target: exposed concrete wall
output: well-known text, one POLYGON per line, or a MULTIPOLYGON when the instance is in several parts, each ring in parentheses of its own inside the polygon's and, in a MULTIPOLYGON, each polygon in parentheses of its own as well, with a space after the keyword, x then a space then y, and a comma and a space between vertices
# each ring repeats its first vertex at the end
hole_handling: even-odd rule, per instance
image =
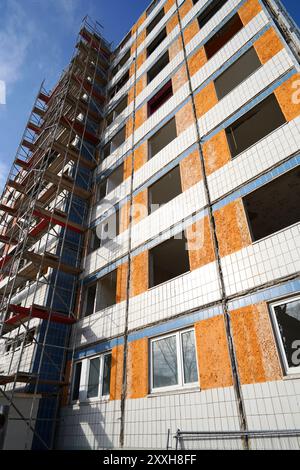
POLYGON ((187 235, 189 253, 190 269, 193 270, 197 269, 215 260, 215 256, 214 251, 212 238, 210 229, 210 225, 208 216, 207 216, 188 227, 186 231, 187 235))
POLYGON ((149 271, 149 256, 148 251, 145 251, 140 254, 132 258, 131 275, 131 281, 130 296, 132 297, 140 294, 147 291, 148 287, 149 271))
POLYGON ((112 352, 111 378, 110 385, 110 400, 120 400, 122 392, 123 372, 123 361, 124 349, 123 345, 113 347, 112 352))
POLYGON ((228 163, 231 159, 231 155, 227 139, 225 130, 222 130, 206 142, 204 143, 203 148, 203 153, 207 175, 209 175, 220 168, 228 163))
POLYGON ((180 174, 181 178, 182 192, 187 190, 197 183, 202 180, 202 173, 199 154, 198 150, 194 150, 192 153, 182 160, 180 162, 180 174))
POLYGON ((300 115, 300 107, 299 92, 300 74, 298 73, 285 82, 275 91, 275 95, 277 99, 285 117, 288 122, 293 120, 300 115))
POLYGON ((236 352, 240 377, 242 384, 258 383, 262 382, 278 380, 282 378, 282 373, 273 332, 267 307, 264 303, 253 305, 230 312, 234 341, 236 352))
POLYGON ((217 237, 219 242, 219 248, 220 256, 224 257, 237 251, 251 244, 251 238, 242 201, 240 200, 236 200, 223 207, 215 212, 215 217, 217 237))
POLYGON ((278 35, 275 31, 274 28, 270 28, 254 43, 254 47, 262 64, 264 65, 266 63, 281 50, 284 46, 278 35))
POLYGON ((242 21, 244 26, 246 26, 256 15, 262 11, 262 7, 260 1, 258 0, 249 0, 239 9, 238 13, 242 21))
POLYGON ((216 93, 215 87, 213 82, 210 82, 207 86, 200 91, 195 97, 195 104, 197 116, 197 118, 199 118, 205 114, 218 103, 218 99, 216 93))
POLYGON ((204 47, 202 47, 196 51, 189 59, 188 57, 188 66, 190 75, 192 76, 202 67, 207 62, 207 58, 206 53, 204 47))
POLYGON ((145 338, 129 343, 128 360, 129 367, 128 370, 128 390, 127 394, 128 398, 134 399, 146 397, 149 392, 148 379, 148 373, 149 375, 148 366, 148 338, 145 338))
POLYGON ((225 328, 223 316, 220 315, 210 319, 205 320, 195 324, 195 330, 197 345, 197 350, 200 378, 200 386, 202 390, 231 386, 233 382, 225 328))
POLYGON ((127 297, 127 285, 128 267, 128 263, 123 264, 117 268, 117 277, 116 298, 116 302, 119 303, 125 301, 127 297))

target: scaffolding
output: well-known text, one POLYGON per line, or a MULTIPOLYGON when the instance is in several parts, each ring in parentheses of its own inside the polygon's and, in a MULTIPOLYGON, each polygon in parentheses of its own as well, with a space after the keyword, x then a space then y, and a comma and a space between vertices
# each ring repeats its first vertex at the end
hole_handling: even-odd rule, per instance
POLYGON ((36 98, 0 201, 0 339, 4 340, 16 334, 23 338, 19 348, 11 352, 5 372, 0 375, 0 395, 6 396, 9 389, 9 404, 15 407, 14 398, 16 391, 23 389, 32 395, 31 413, 27 421, 29 431, 33 429, 37 447, 53 448, 61 391, 69 383, 65 373, 71 327, 77 320, 77 300, 81 286, 81 258, 87 239, 87 223, 92 192, 93 176, 99 157, 98 147, 103 127, 104 107, 106 99, 107 72, 110 62, 110 45, 102 38, 99 23, 92 23, 87 16, 81 26, 72 60, 52 91, 48 93, 42 83, 36 98), (32 326, 38 324, 39 331, 37 338, 33 338, 35 350, 28 370, 22 370, 26 335, 32 326), (44 412, 39 412, 37 418, 33 419, 33 413, 36 397, 42 395, 42 401, 51 399, 51 406, 44 404, 44 412))

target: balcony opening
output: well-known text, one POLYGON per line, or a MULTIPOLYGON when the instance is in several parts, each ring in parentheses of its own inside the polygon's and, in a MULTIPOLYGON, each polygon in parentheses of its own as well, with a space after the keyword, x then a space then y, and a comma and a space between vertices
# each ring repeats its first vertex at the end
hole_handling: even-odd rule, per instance
POLYGON ((243 28, 243 24, 238 14, 236 14, 204 45, 205 50, 208 60, 216 54, 227 43, 243 28))
POLYGON ((94 285, 88 287, 86 291, 84 306, 83 311, 85 317, 92 315, 94 313, 95 301, 96 295, 96 291, 97 285, 96 284, 92 284, 94 285))
POLYGON ((124 166, 123 162, 122 164, 117 167, 106 179, 98 184, 97 189, 97 202, 100 202, 108 194, 112 191, 123 182, 124 166))
POLYGON ((91 231, 90 238, 89 250, 89 254, 95 251, 101 247, 101 241, 97 233, 97 228, 93 228, 91 231))
POLYGON ((109 97, 111 99, 119 92, 128 81, 129 79, 129 69, 120 79, 110 92, 109 97))
POLYGON ((253 192, 243 198, 244 205, 249 223, 253 241, 259 240, 300 221, 299 203, 300 197, 300 166, 277 178, 253 192))
POLYGON ((96 307, 96 311, 100 311, 111 306, 116 304, 116 297, 117 275, 117 270, 115 270, 108 274, 99 280, 97 284, 97 292, 96 307))
POLYGON ((248 51, 244 54, 214 81, 215 84, 216 91, 219 101, 245 80, 253 73, 261 67, 261 63, 255 50, 252 46, 248 51))
POLYGON ((153 114, 165 103, 173 96, 172 81, 173 80, 169 80, 149 101, 148 104, 148 117, 149 117, 153 114))
POLYGON ((147 27, 146 30, 146 34, 149 35, 150 33, 156 26, 161 20, 164 16, 164 8, 162 8, 159 12, 147 27))
POLYGON ((150 287, 153 287, 182 275, 190 270, 188 251, 186 247, 186 242, 185 233, 183 232, 177 236, 178 238, 172 238, 151 249, 149 253, 150 273, 150 277, 149 281, 150 287))
POLYGON ((151 43, 148 47, 147 50, 147 57, 149 57, 159 46, 164 40, 167 36, 166 28, 164 27, 162 30, 151 43))
POLYGON ((204 27, 213 16, 227 3, 227 0, 213 0, 209 5, 198 17, 198 21, 199 27, 200 29, 204 27))
POLYGON ((125 55, 124 53, 124 55, 118 63, 114 68, 112 71, 112 77, 116 75, 122 67, 126 64, 130 57, 131 53, 130 48, 125 55))
POLYGON ((167 50, 163 55, 148 72, 147 76, 147 80, 148 84, 166 67, 169 63, 169 53, 167 50))
POLYGON ((182 193, 182 187, 181 182, 179 164, 175 168, 170 171, 151 186, 150 186, 148 191, 149 199, 149 212, 153 212, 163 205, 167 203, 182 193))
POLYGON ((265 137, 279 127, 286 123, 286 120, 283 114, 274 94, 272 94, 262 102, 239 119, 226 129, 226 133, 232 157, 236 156, 250 147, 265 137))
POLYGON ((117 132, 113 138, 103 147, 102 156, 103 156, 103 160, 106 158, 125 142, 126 134, 126 126, 124 126, 121 130, 117 132))
POLYGON ((174 117, 160 129, 149 139, 148 144, 148 159, 151 159, 153 157, 171 142, 177 137, 176 122, 174 117))
POLYGON ((125 95, 125 96, 112 111, 108 114, 106 119, 107 125, 108 126, 113 123, 116 118, 125 110, 128 104, 128 95, 125 95))
POLYGON ((147 7, 146 13, 147 17, 149 16, 154 9, 158 4, 161 1, 159 0, 154 0, 148 8, 147 7))
POLYGON ((120 44, 115 53, 115 56, 117 56, 119 52, 120 52, 130 39, 132 34, 132 33, 130 30, 128 33, 120 44))
POLYGON ((107 194, 108 194, 121 184, 123 181, 124 169, 124 165, 123 163, 120 165, 108 176, 107 181, 107 194))

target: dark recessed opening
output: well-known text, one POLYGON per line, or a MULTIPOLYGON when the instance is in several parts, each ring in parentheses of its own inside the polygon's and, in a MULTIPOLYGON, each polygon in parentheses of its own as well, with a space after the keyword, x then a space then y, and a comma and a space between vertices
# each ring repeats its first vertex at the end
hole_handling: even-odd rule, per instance
POLYGON ((226 129, 226 133, 232 157, 236 156, 250 147, 279 127, 284 124, 286 120, 283 114, 274 94, 272 94, 253 109, 251 110, 226 129))
POLYGON ((96 293, 96 289, 97 285, 96 284, 92 284, 94 285, 88 287, 86 293, 84 309, 84 316, 89 316, 93 314, 94 312, 95 301, 96 293))
POLYGON ((96 311, 99 311, 116 304, 116 296, 117 274, 117 269, 102 278, 98 281, 97 296, 96 307, 96 311))
POLYGON ((121 89, 127 82, 129 79, 129 69, 120 79, 110 92, 109 99, 112 99, 121 89))
POLYGON ((175 168, 170 171, 151 186, 150 186, 148 191, 149 197, 149 212, 153 212, 158 209, 161 205, 165 204, 176 197, 182 193, 182 189, 181 182, 179 164, 175 168))
POLYGON ((148 72, 147 76, 148 84, 168 65, 169 61, 169 54, 167 50, 163 55, 148 72))
POLYGON ((108 126, 125 110, 128 104, 128 95, 126 94, 114 109, 110 112, 106 118, 106 121, 108 126))
POLYGON ((126 44, 130 39, 132 34, 132 33, 130 30, 128 33, 120 44, 115 53, 115 56, 119 55, 118 54, 121 50, 126 44))
POLYGON ((124 55, 118 63, 114 68, 112 71, 112 76, 115 76, 119 71, 125 64, 129 59, 131 54, 130 48, 125 55, 124 53, 124 55))
POLYGON ((148 142, 148 159, 150 159, 159 152, 177 137, 176 123, 175 118, 173 118, 153 135, 148 142))
POLYGON ((150 287, 153 287, 183 274, 190 270, 188 251, 186 248, 186 241, 184 232, 183 232, 180 239, 170 239, 151 249, 149 253, 150 271, 150 287))
POLYGON ((246 79, 260 67, 261 63, 255 50, 252 46, 248 51, 244 54, 217 78, 214 83, 215 83, 216 92, 219 100, 226 96, 229 93, 236 87, 246 79))
POLYGON ((238 14, 236 14, 206 43, 204 46, 208 61, 212 57, 228 42, 243 28, 243 24, 238 14))
POLYGON ((147 9, 146 11, 146 15, 149 16, 154 9, 158 4, 160 0, 154 0, 151 4, 147 9))
POLYGON ((148 104, 148 117, 149 117, 155 112, 167 101, 173 96, 172 81, 173 80, 169 80, 149 101, 148 104))
POLYGON ((102 157, 103 161, 106 158, 125 142, 126 138, 126 126, 124 126, 121 130, 117 132, 110 142, 108 142, 103 148, 102 153, 102 157))
POLYGON ((204 27, 213 16, 224 6, 227 1, 228 0, 213 0, 209 5, 198 17, 198 22, 200 29, 204 27))
POLYGON ((146 34, 149 35, 150 33, 156 26, 161 20, 164 16, 164 8, 162 8, 159 12, 147 27, 146 30, 146 34))
POLYGON ((296 223, 300 220, 299 202, 300 200, 300 168, 298 167, 274 180, 253 192, 243 198, 244 205, 248 218, 253 240, 256 241, 296 223))
POLYGON ((148 47, 147 50, 147 57, 149 57, 159 46, 167 36, 166 28, 164 27, 162 30, 151 43, 148 47))

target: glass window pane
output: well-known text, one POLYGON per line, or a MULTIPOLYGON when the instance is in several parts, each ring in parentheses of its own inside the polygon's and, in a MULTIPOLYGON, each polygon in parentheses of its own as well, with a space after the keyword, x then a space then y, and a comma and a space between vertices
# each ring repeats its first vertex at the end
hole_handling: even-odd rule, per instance
POLYGON ((193 383, 198 381, 197 363, 196 358, 195 344, 194 331, 188 331, 181 334, 182 344, 183 360, 184 378, 184 383, 193 383))
POLYGON ((74 381, 73 388, 72 399, 73 401, 78 400, 79 396, 80 385, 81 371, 82 367, 82 363, 80 362, 75 365, 74 381))
POLYGON ((174 336, 158 340, 152 343, 153 367, 153 386, 154 388, 170 386, 178 384, 178 366, 177 361, 176 340, 176 336, 174 336))
POLYGON ((297 300, 274 307, 274 310, 278 325, 284 349, 286 355, 286 359, 289 367, 300 367, 299 362, 299 355, 297 351, 299 347, 300 333, 300 300, 297 300))
POLYGON ((102 395, 107 397, 110 393, 110 384, 111 366, 111 362, 112 358, 111 354, 108 354, 104 356, 103 363, 104 361, 103 368, 103 372, 102 391, 102 395))
POLYGON ((89 398, 93 398, 98 396, 99 391, 100 369, 100 358, 95 358, 90 361, 88 387, 87 397, 89 398))

